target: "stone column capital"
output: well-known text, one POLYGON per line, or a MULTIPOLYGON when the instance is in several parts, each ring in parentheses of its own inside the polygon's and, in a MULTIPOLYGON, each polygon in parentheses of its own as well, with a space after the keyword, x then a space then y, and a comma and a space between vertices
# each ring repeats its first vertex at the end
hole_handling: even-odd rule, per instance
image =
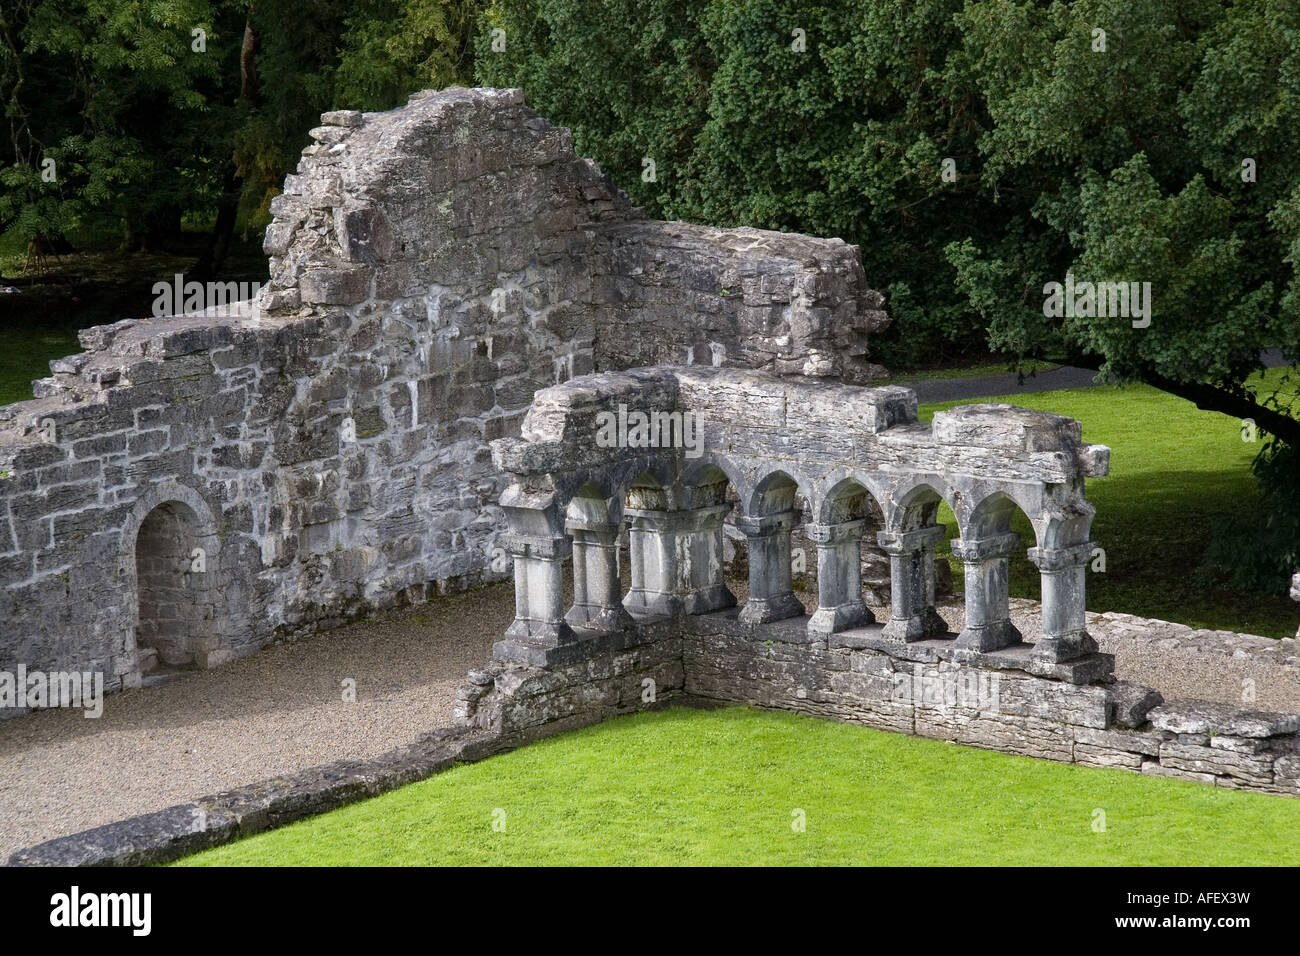
POLYGON ((844 541, 861 538, 866 519, 856 519, 848 521, 830 524, 809 523, 805 525, 805 533, 809 541, 819 545, 831 545, 840 543, 844 541))
POLYGON ((765 537, 784 532, 789 532, 795 527, 800 517, 798 512, 792 510, 774 514, 759 516, 741 515, 736 518, 736 528, 749 537, 765 537))
POLYGON ((956 539, 951 542, 952 554, 964 562, 971 561, 980 561, 997 558, 1008 558, 1020 542, 1021 536, 1015 532, 1008 533, 982 538, 972 538, 956 539))
POLYGON ((565 524, 565 530, 570 536, 580 532, 584 532, 597 536, 611 534, 616 535, 620 533, 621 525, 609 522, 595 522, 569 518, 565 524))
POLYGON ((703 530, 712 522, 720 522, 731 509, 730 504, 721 504, 692 509, 676 510, 657 510, 628 508, 624 510, 624 516, 630 526, 647 532, 664 533, 692 532, 703 530))
POLYGON ((526 557, 542 559, 563 559, 571 553, 571 541, 567 536, 545 537, 505 533, 499 540, 500 545, 515 558, 526 557))
POLYGON ((1096 546, 1093 540, 1062 548, 1042 548, 1036 547, 1028 549, 1028 557, 1042 572, 1049 572, 1066 570, 1087 565, 1096 546))
POLYGON ((946 536, 946 528, 940 524, 905 532, 894 532, 882 531, 877 533, 877 544, 888 554, 899 555, 917 551, 926 546, 933 546, 943 541, 946 536))

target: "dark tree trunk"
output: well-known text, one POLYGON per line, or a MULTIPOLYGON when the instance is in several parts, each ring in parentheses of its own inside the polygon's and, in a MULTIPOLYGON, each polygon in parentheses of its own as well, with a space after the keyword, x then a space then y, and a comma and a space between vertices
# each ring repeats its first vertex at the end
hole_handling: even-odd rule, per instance
MULTIPOLYGON (((216 278, 228 255, 233 239, 244 182, 233 159, 226 163, 223 173, 222 197, 215 222, 204 251, 191 270, 191 274, 200 282, 216 278)), ((256 94, 257 84, 255 57, 257 42, 252 26, 253 9, 251 4, 245 25, 240 54, 240 82, 239 105, 251 107, 256 94)))
MULTIPOLYGON (((1140 374, 1141 381, 1153 387, 1192 402, 1199 409, 1218 412, 1241 420, 1251 419, 1259 429, 1275 436, 1286 444, 1300 448, 1300 420, 1280 410, 1261 404, 1245 389, 1231 389, 1206 383, 1182 382, 1167 378, 1145 367, 1140 374)), ((1066 356, 1034 356, 1044 360, 1094 370, 1101 368, 1104 360, 1098 355, 1074 352, 1066 356)))

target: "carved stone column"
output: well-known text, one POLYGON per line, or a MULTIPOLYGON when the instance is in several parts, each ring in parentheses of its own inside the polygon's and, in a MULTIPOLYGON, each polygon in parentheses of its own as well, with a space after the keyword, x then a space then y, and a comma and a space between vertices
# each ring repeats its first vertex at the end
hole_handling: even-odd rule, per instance
POLYGON ((953 553, 964 562, 966 624, 954 644, 975 651, 990 651, 1020 643, 1021 634, 1011 623, 1009 615, 1009 557, 1020 541, 1020 534, 1012 532, 981 539, 960 539, 952 542, 953 553))
POLYGON ((1040 569, 1042 598, 1041 612, 1042 632, 1033 652, 1035 658, 1051 662, 1067 661, 1097 651, 1097 646, 1086 630, 1086 569, 1094 547, 1093 541, 1062 548, 1032 548, 1028 550, 1029 559, 1040 569))
POLYGON ((573 559, 574 603, 564 619, 571 625, 605 633, 615 631, 631 625, 633 620, 623 606, 617 567, 617 552, 620 527, 613 524, 588 522, 569 518, 565 528, 572 537, 573 559))
POLYGON ((510 534, 503 537, 502 545, 514 558, 516 602, 516 619, 506 631, 506 636, 514 639, 553 644, 570 642, 576 637, 564 619, 563 606, 563 563, 570 551, 569 539, 565 537, 544 538, 510 534))
POLYGON ((693 615, 704 614, 735 606, 737 600, 725 583, 723 571, 723 520, 732 508, 729 504, 718 504, 675 513, 678 517, 679 582, 685 613, 693 615))
POLYGON ((677 591, 677 542, 675 513, 667 511, 627 508, 624 512, 629 531, 629 546, 631 587, 623 602, 624 608, 636 614, 673 616, 683 611, 683 602, 677 591))
POLYGON ((877 539, 880 546, 890 557, 891 571, 891 618, 882 631, 885 638, 900 643, 912 642, 947 632, 947 625, 934 609, 935 589, 933 554, 935 545, 944 539, 946 532, 942 526, 937 525, 906 532, 878 532, 877 539))
POLYGON ((760 517, 739 516, 735 527, 747 536, 749 569, 749 600, 739 614, 740 621, 752 624, 776 621, 804 614, 804 608, 793 592, 792 582, 790 533, 801 515, 793 510, 760 517))
POLYGON ((834 524, 807 524, 806 529, 807 538, 818 548, 818 571, 819 605, 807 624, 810 631, 824 636, 875 621, 862 599, 861 564, 861 541, 865 520, 856 520, 834 524))
POLYGON ((501 545, 514 558, 516 616, 506 633, 507 638, 551 645, 573 641, 575 637, 563 614, 563 562, 570 552, 570 541, 563 533, 552 492, 527 491, 518 485, 513 485, 502 494, 501 503, 511 530, 501 538, 501 545))
POLYGON ((623 603, 628 610, 644 614, 703 614, 734 606, 737 600, 726 586, 723 575, 723 520, 731 505, 721 504, 686 510, 673 511, 642 509, 625 509, 628 521, 632 587, 623 603))

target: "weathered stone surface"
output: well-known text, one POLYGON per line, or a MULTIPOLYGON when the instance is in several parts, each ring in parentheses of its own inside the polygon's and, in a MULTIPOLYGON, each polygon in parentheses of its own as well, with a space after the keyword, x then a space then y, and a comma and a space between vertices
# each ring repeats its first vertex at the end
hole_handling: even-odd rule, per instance
POLYGON ((1167 741, 1161 744, 1159 758, 1162 766, 1193 772, 1233 777, 1256 785, 1266 785, 1272 783, 1274 758, 1270 754, 1253 755, 1220 748, 1184 744, 1173 741, 1167 741))
POLYGON ((1176 701, 1164 703, 1149 713, 1150 721, 1156 728, 1178 734, 1207 734, 1212 733, 1251 738, 1263 738, 1300 732, 1300 715, 1275 713, 1237 708, 1219 702, 1201 701, 1176 701))
POLYGON ((1216 778, 1213 774, 1189 771, 1179 768, 1164 765, 1154 760, 1147 760, 1142 763, 1140 771, 1145 774, 1173 778, 1214 786, 1216 782, 1216 778))
POLYGON ((1151 710, 1163 703, 1163 697, 1156 689, 1123 681, 1116 681, 1109 687, 1115 703, 1115 720, 1118 726, 1126 728, 1137 728, 1146 723, 1151 710))
POLYGON ((1076 741, 1073 752, 1073 760, 1077 763, 1090 766, 1134 770, 1140 770, 1143 762, 1142 754, 1136 752, 1081 743, 1076 741))
POLYGON ((1135 732, 1127 730, 1106 730, 1082 727, 1078 727, 1072 732, 1076 743, 1104 750, 1123 751, 1150 756, 1158 756, 1163 739, 1161 734, 1154 732, 1135 732))
MULTIPOLYGON (((103 670, 109 691, 138 681, 177 602, 146 594, 142 630, 139 529, 156 507, 185 505, 157 571, 166 597, 188 582, 213 599, 189 602, 203 627, 182 641, 179 666, 201 666, 251 652, 277 637, 298 635, 447 590, 503 578, 500 496, 507 482, 491 462, 489 441, 517 436, 535 391, 595 371, 660 360, 858 383, 870 375, 865 336, 888 323, 881 295, 869 288, 855 248, 837 240, 750 230, 723 230, 646 220, 592 162, 574 155, 570 135, 525 108, 520 90, 451 89, 414 96, 406 107, 382 113, 326 112, 295 173, 287 178, 264 239, 271 275, 258 300, 226 311, 124 321, 79 333, 85 353, 55 361, 37 399, 0 409, 0 669, 103 670), (207 542, 206 571, 180 576, 179 549, 207 542), (47 470, 84 463, 96 471, 73 481, 47 470)), ((871 421, 906 414, 907 392, 896 390, 871 421)))

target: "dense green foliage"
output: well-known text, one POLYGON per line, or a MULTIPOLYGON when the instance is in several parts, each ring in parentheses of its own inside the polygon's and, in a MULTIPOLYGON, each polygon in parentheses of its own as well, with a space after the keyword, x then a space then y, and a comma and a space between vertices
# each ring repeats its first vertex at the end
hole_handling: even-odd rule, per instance
POLYGON ((0 9, 0 96, 5 122, 0 141, 0 234, 16 236, 36 253, 63 250, 70 240, 91 244, 115 237, 131 248, 166 246, 187 220, 230 230, 236 218, 255 228, 266 223, 266 206, 292 167, 321 111, 337 107, 388 108, 403 101, 413 89, 471 81, 469 37, 483 6, 482 0, 173 0, 15 0, 0 9), (41 175, 52 158, 53 174, 41 175))
POLYGON ((574 130, 576 144, 654 215, 722 225, 748 225, 842 237, 859 245, 869 280, 887 293, 895 327, 872 343, 878 358, 895 369, 939 364, 992 350, 1018 361, 1055 361, 1093 368, 1110 381, 1146 383, 1238 420, 1252 419, 1264 437, 1256 467, 1272 503, 1268 527, 1239 528, 1220 542, 1244 582, 1279 591, 1300 559, 1300 422, 1287 399, 1251 380, 1262 348, 1279 347, 1293 363, 1300 342, 1300 7, 1289 0, 851 0, 823 4, 793 0, 11 0, 0 12, 0 239, 18 238, 38 252, 94 237, 117 236, 129 247, 164 245, 185 219, 214 229, 206 268, 218 263, 237 221, 253 233, 322 109, 395 107, 413 89, 462 82, 522 86, 532 107, 574 130), (1151 322, 1137 329, 1124 317, 1045 315, 1045 284, 1075 280, 1151 283, 1151 322), (59 171, 51 183, 40 175, 49 158, 59 171), (192 33, 203 27, 207 45, 196 53, 192 33))
POLYGON ((1280 0, 1078 0, 1072 3, 1025 0, 852 0, 823 6, 790 0, 689 2, 685 0, 495 0, 485 19, 508 37, 504 51, 490 49, 488 29, 478 31, 478 75, 485 83, 522 86, 537 109, 574 127, 575 142, 655 215, 838 236, 860 245, 868 277, 888 292, 895 327, 874 345, 884 362, 909 365, 977 347, 1097 369, 1106 380, 1147 383, 1239 420, 1249 418, 1269 437, 1259 467, 1279 512, 1266 545, 1238 551, 1237 566, 1254 562, 1243 576, 1278 592, 1300 557, 1294 530, 1300 519, 1294 456, 1300 425, 1288 403, 1248 382, 1264 347, 1300 354, 1300 291, 1293 260, 1300 249, 1300 8, 1280 0), (1139 329, 1124 317, 1045 316, 1045 284, 1067 278, 1151 283, 1151 322, 1139 329), (646 158, 656 163, 653 182, 641 176, 646 158))
POLYGON ((367 801, 188 858, 185 865, 948 865, 1296 865, 1300 851, 1291 836, 1300 822, 1300 800, 989 752, 813 718, 734 708, 707 712, 679 709, 620 718, 445 773, 367 801), (1105 831, 1094 830, 1098 807, 1105 813, 1105 831))

